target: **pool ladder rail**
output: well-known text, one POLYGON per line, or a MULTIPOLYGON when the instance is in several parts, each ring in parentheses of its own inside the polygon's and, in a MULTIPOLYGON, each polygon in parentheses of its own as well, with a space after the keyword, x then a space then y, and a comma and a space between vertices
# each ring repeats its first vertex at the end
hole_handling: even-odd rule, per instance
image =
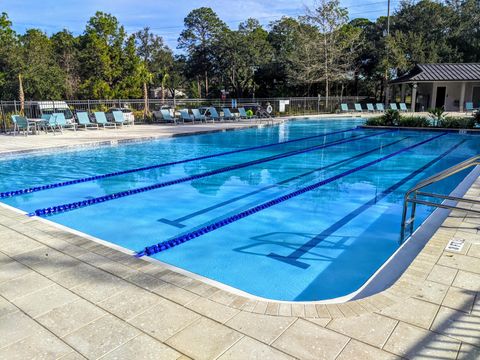
POLYGON ((413 233, 416 209, 417 204, 440 208, 452 210, 458 210, 470 213, 480 214, 480 210, 476 210, 458 206, 458 203, 467 203, 480 205, 480 199, 463 198, 459 197, 445 195, 422 191, 423 188, 451 176, 468 168, 480 165, 480 155, 477 155, 456 165, 434 175, 421 181, 406 192, 404 198, 402 220, 401 227, 400 244, 405 240, 406 230, 408 228, 410 235, 413 233), (430 198, 436 198, 442 200, 442 203, 437 203, 419 198, 417 197, 430 198), (446 200, 455 201, 455 205, 451 205, 444 202, 446 200), (412 204, 409 218, 407 219, 409 204, 410 202, 412 204))

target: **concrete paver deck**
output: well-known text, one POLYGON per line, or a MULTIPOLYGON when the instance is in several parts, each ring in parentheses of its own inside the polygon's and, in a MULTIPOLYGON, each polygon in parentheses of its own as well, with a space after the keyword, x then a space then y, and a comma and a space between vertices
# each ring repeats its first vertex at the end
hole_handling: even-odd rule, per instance
MULTIPOLYGON (((252 299, 232 293, 176 272, 161 264, 143 260, 57 227, 41 219, 29 217, 0 205, 0 359, 31 358, 66 359, 188 359, 370 359, 427 358, 455 359, 480 358, 480 217, 457 212, 451 214, 396 283, 387 290, 366 298, 341 304, 300 304, 252 299), (459 253, 445 251, 445 245, 453 238, 465 238, 464 250, 459 253)), ((466 197, 480 197, 480 179, 467 192, 466 197)))

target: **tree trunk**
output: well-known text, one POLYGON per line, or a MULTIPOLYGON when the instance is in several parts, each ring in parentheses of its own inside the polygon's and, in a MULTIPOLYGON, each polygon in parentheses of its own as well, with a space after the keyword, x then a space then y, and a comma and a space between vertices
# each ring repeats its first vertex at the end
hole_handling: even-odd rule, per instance
POLYGON ((198 97, 201 98, 202 96, 201 91, 201 87, 199 78, 197 75, 197 89, 198 97))
POLYGON ((328 36, 324 35, 324 44, 325 64, 325 107, 326 111, 328 111, 329 101, 329 77, 328 58, 327 41, 327 37, 328 36))
POLYGON ((147 83, 145 82, 143 83, 143 87, 144 105, 144 120, 149 115, 148 102, 148 92, 147 83))
POLYGON ((23 116, 24 115, 25 103, 25 97, 24 93, 22 77, 20 73, 18 76, 19 84, 19 94, 20 108, 20 112, 23 116))
POLYGON ((205 71, 205 97, 208 98, 209 94, 209 90, 208 75, 207 71, 205 71))

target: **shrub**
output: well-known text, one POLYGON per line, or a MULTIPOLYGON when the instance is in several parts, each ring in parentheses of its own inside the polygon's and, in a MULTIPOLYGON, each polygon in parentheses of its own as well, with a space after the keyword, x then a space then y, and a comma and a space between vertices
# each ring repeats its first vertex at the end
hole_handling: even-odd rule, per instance
POLYGON ((385 126, 396 126, 399 124, 401 116, 399 111, 397 110, 388 109, 382 117, 382 120, 385 126))
POLYGON ((398 124, 399 126, 408 127, 426 127, 430 126, 430 123, 428 119, 424 117, 420 116, 402 116, 398 124))
POLYGON ((447 114, 445 112, 443 108, 436 108, 432 109, 429 109, 428 112, 429 117, 432 119, 433 125, 434 126, 438 126, 445 118, 447 114))
POLYGON ((373 117, 366 120, 366 125, 371 126, 384 126, 382 117, 378 116, 380 117, 373 117))
POLYGON ((475 125, 480 126, 480 110, 477 110, 473 115, 474 126, 475 125))
POLYGON ((445 117, 439 122, 439 126, 441 127, 448 128, 473 128, 475 124, 475 119, 471 117, 445 117))

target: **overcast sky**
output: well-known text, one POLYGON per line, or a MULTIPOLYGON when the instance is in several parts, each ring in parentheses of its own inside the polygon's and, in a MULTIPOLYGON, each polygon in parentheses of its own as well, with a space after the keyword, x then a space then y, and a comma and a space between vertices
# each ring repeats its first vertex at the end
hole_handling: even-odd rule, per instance
MULTIPOLYGON (((21 33, 27 28, 39 28, 50 34, 66 27, 76 35, 83 32, 87 20, 97 11, 102 11, 110 13, 117 17, 130 34, 148 25, 156 33, 163 36, 169 46, 175 50, 178 36, 183 27, 183 19, 193 9, 204 6, 210 7, 232 28, 236 28, 240 22, 249 17, 253 17, 259 19, 261 23, 266 25, 270 22, 283 16, 297 16, 303 13, 306 6, 311 6, 315 0, 213 0, 207 1, 199 0, 51 0, 0 0, 0 12, 6 12, 13 23, 15 30, 21 33)), ((362 17, 373 19, 386 14, 387 0, 341 0, 342 6, 348 7, 351 18, 362 17)), ((392 0, 392 8, 400 1, 392 0)))

